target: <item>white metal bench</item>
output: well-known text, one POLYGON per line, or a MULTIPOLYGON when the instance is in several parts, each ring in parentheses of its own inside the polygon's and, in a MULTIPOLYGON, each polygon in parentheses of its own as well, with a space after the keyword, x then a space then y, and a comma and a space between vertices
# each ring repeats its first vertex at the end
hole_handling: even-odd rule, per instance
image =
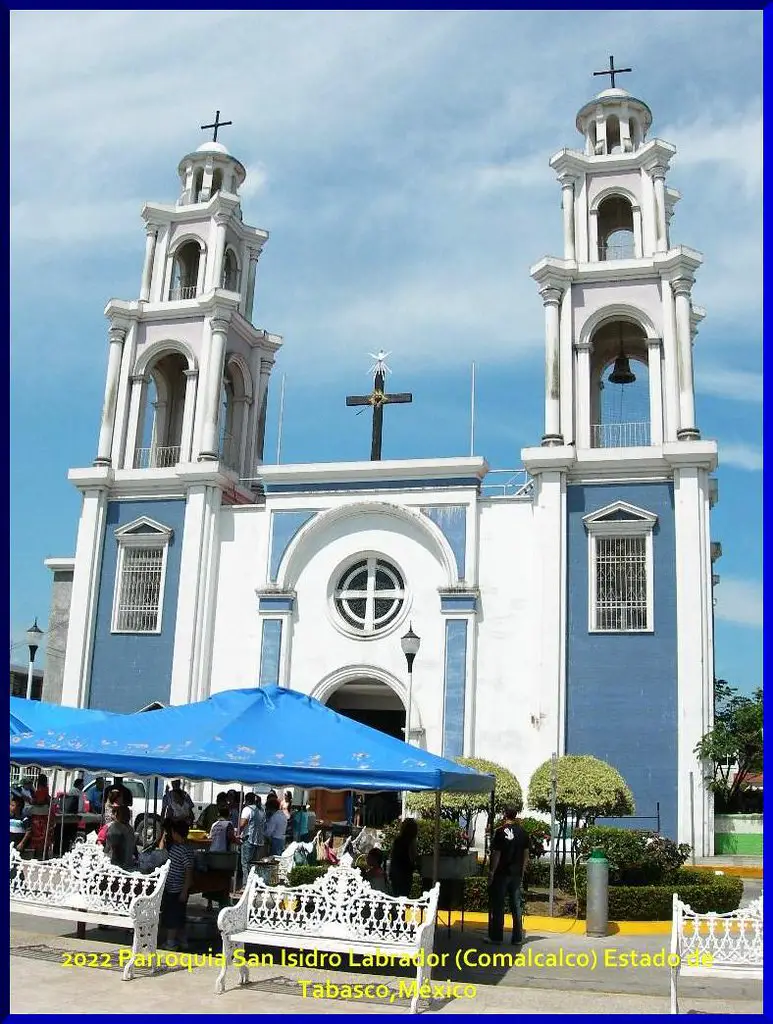
POLYGON ((133 929, 132 955, 123 971, 123 980, 131 980, 136 956, 148 957, 154 970, 161 900, 169 869, 168 862, 148 874, 127 871, 111 864, 102 847, 93 842, 79 843, 60 858, 46 861, 24 860, 12 845, 10 856, 10 912, 15 913, 77 921, 80 936, 86 923, 133 929))
POLYGON ((681 901, 675 892, 673 899, 671 951, 678 959, 671 968, 671 1014, 678 1014, 677 986, 679 976, 719 977, 763 980, 763 909, 762 896, 745 907, 726 914, 709 913, 699 914, 681 901))
MULTIPOLYGON (((216 993, 223 993, 228 967, 232 964, 235 949, 249 944, 335 952, 343 955, 380 953, 398 957, 411 957, 416 966, 416 987, 412 992, 411 1012, 415 1014, 422 987, 431 979, 431 966, 426 962, 432 952, 440 888, 438 883, 418 899, 394 897, 373 889, 356 868, 333 867, 312 883, 295 887, 266 885, 253 869, 238 904, 220 911, 218 922, 223 941, 224 964, 216 983, 216 993)), ((249 983, 249 966, 240 966, 240 985, 249 983)))

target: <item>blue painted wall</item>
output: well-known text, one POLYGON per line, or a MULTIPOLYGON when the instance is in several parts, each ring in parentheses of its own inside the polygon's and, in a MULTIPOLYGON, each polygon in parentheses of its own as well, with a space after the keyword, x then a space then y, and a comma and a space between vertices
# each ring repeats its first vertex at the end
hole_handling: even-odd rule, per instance
MULTIPOLYGON (((675 839, 677 816, 677 653, 674 507, 672 484, 663 482, 634 484, 570 485, 567 489, 568 535, 567 721, 566 753, 593 755, 617 767, 633 791, 637 815, 656 815, 656 802, 660 801, 661 831, 675 839), (645 634, 598 634, 588 632, 588 537, 582 520, 585 515, 621 499, 658 516, 653 537, 654 592, 654 632, 645 634)), ((631 826, 655 829, 656 821, 631 821, 631 826)))
POLYGON ((291 542, 300 529, 317 514, 317 510, 300 510, 296 511, 271 512, 271 540, 269 560, 269 578, 271 582, 275 582, 282 559, 291 542))
POLYGON ((445 635, 443 747, 442 752, 444 757, 452 758, 464 755, 464 734, 467 638, 467 621, 463 619, 447 619, 445 635))
POLYGON ((458 579, 464 579, 466 570, 466 529, 467 511, 466 506, 446 506, 422 507, 421 512, 438 526, 448 541, 456 560, 458 579))
POLYGON ((154 701, 169 702, 185 510, 185 500, 163 500, 113 501, 108 503, 105 536, 100 573, 89 695, 89 707, 124 713, 134 712, 154 701), (157 634, 111 634, 111 625, 118 550, 115 530, 142 516, 146 516, 173 530, 168 549, 161 632, 157 634))

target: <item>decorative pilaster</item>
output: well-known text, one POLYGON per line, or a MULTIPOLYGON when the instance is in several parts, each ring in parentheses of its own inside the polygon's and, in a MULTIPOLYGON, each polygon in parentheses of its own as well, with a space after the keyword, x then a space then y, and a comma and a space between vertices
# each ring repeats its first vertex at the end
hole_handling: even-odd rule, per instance
POLYGON ((576 383, 577 405, 576 441, 578 449, 586 449, 591 447, 591 367, 592 341, 577 341, 575 345, 576 357, 576 383))
POLYGON ((152 276, 153 271, 156 242, 159 229, 159 225, 149 222, 146 226, 146 237, 145 252, 143 268, 140 291, 140 301, 149 301, 152 276))
POLYGON ((184 373, 186 378, 185 399, 181 438, 180 462, 188 462, 192 461, 193 429, 198 379, 198 369, 186 369, 184 373))
POLYGON ((636 258, 642 258, 644 254, 643 246, 642 217, 641 207, 637 205, 632 207, 634 242, 634 251, 636 258))
POLYGON ((588 257, 590 263, 599 262, 598 227, 598 209, 593 209, 589 211, 588 223, 589 227, 588 250, 588 257))
POLYGON ((661 352, 661 338, 647 338, 647 343, 650 416, 650 445, 662 445, 664 436, 663 419, 663 400, 661 352))
POLYGON ((562 194, 563 223, 564 235, 564 259, 574 262, 576 258, 575 237, 574 189, 574 181, 570 178, 565 177, 561 178, 562 194))
POLYGON ((250 322, 253 310, 257 266, 262 250, 257 247, 248 247, 247 251, 249 260, 245 304, 245 318, 250 322))
POLYGON ((656 252, 663 252, 667 251, 666 229, 665 173, 667 169, 664 164, 656 164, 651 171, 654 188, 656 235, 656 252))
POLYGON ((201 451, 198 457, 200 461, 217 461, 219 457, 218 432, 219 407, 224 368, 226 340, 230 320, 216 316, 210 320, 211 334, 210 360, 204 397, 204 408, 201 451))
POLYGON ((208 263, 206 251, 203 247, 200 252, 197 274, 196 291, 196 295, 199 296, 203 294, 204 290, 207 265, 208 263))
POLYGON ((559 288, 548 286, 540 289, 545 311, 546 347, 545 412, 545 433, 542 439, 542 445, 559 445, 563 443, 560 426, 559 343, 559 309, 562 293, 559 288))
POLYGON ((150 379, 144 375, 131 375, 130 380, 129 417, 128 417, 126 450, 124 456, 124 469, 135 469, 136 452, 141 439, 140 434, 141 429, 140 420, 144 402, 145 389, 150 379))
POLYGON ((676 331, 677 339, 679 392, 680 426, 677 432, 677 440, 696 440, 700 438, 700 433, 695 424, 691 316, 691 296, 692 278, 680 277, 671 282, 675 298, 676 331))
POLYGON ((97 455, 94 461, 94 466, 110 466, 112 441, 115 419, 120 371, 123 350, 123 346, 127 331, 125 327, 113 324, 109 330, 109 348, 106 386, 101 420, 97 455))
POLYGON ((223 271, 223 263, 225 251, 226 239, 226 227, 231 214, 217 213, 214 218, 216 229, 213 260, 212 275, 210 281, 210 288, 217 288, 221 287, 223 271))

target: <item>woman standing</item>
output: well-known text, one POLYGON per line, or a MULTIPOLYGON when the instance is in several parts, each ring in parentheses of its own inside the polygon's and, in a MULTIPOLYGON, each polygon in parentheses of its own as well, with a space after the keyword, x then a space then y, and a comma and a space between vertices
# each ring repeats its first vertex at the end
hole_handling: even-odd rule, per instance
POLYGON ((413 874, 418 862, 417 842, 418 832, 418 826, 416 820, 412 818, 405 818, 402 823, 399 832, 393 844, 390 857, 389 872, 389 881, 392 894, 396 896, 409 897, 413 880, 413 874))

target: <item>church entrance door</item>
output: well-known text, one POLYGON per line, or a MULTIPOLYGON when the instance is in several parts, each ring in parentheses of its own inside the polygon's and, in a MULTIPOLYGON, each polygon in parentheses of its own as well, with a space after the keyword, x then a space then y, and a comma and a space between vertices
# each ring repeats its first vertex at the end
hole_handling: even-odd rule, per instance
MULTIPOLYGON (((383 682, 370 679, 358 679, 343 683, 326 701, 327 706, 344 716, 399 739, 403 739, 406 720, 405 706, 399 696, 383 682)), ((358 824, 380 827, 398 817, 400 813, 400 794, 392 791, 365 795, 361 801, 352 794, 318 790, 315 794, 315 813, 323 820, 345 822, 352 819, 358 824)))

